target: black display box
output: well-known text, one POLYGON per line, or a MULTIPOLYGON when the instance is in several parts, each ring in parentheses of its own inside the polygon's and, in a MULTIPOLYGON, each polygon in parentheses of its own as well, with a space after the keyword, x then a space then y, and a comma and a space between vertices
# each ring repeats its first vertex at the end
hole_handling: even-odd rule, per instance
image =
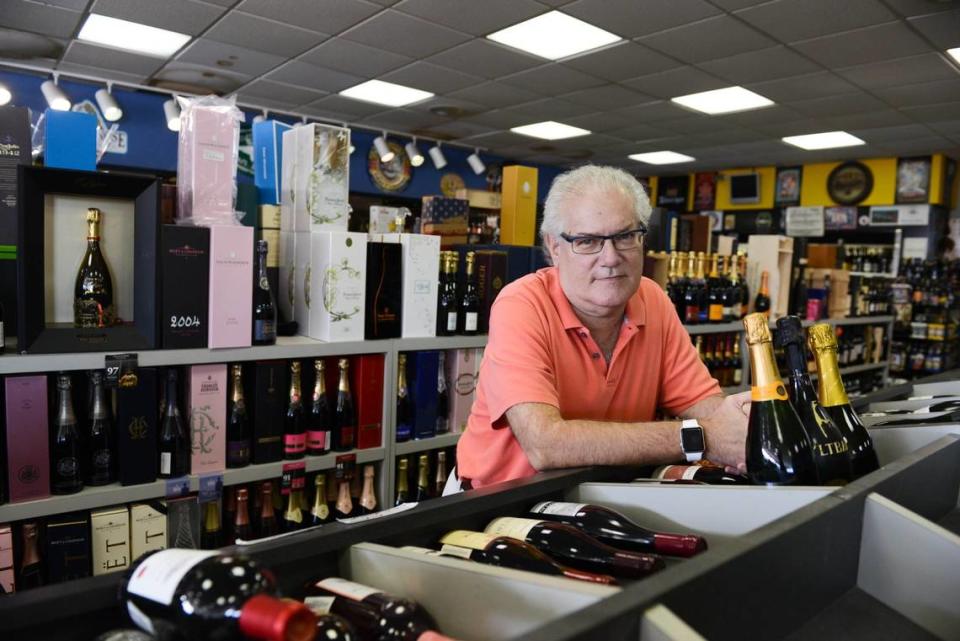
POLYGON ((206 227, 163 225, 161 231, 160 269, 161 287, 161 344, 164 349, 206 348, 208 344, 208 329, 210 249, 210 229, 206 227))
POLYGON ((45 566, 47 583, 52 584, 90 576, 92 569, 89 513, 75 512, 55 516, 47 520, 45 528, 45 536, 43 558, 45 566))
MULTIPOLYGON (((130 174, 82 171, 22 166, 19 168, 18 269, 18 348, 21 352, 42 353, 105 351, 134 351, 157 348, 159 343, 158 320, 158 281, 157 258, 159 242, 159 200, 160 188, 158 179, 130 174), (102 329, 82 329, 62 324, 46 325, 45 295, 45 197, 49 194, 127 199, 134 202, 133 301, 134 319, 130 323, 102 329)), ((114 272, 121 266, 113 265, 114 272)))
POLYGON ((285 361, 262 361, 246 364, 243 374, 244 380, 244 391, 253 434, 252 463, 257 464, 279 461, 283 455, 283 443, 284 415, 288 398, 289 384, 287 370, 288 366, 285 361))
POLYGON ((121 484, 125 486, 152 482, 157 479, 158 469, 158 443, 160 400, 158 382, 158 369, 150 367, 142 367, 135 370, 136 382, 130 377, 117 389, 116 435, 117 441, 118 477, 121 484))
POLYGON ((402 313, 402 246, 398 243, 367 242, 365 333, 365 339, 369 340, 401 337, 402 313))

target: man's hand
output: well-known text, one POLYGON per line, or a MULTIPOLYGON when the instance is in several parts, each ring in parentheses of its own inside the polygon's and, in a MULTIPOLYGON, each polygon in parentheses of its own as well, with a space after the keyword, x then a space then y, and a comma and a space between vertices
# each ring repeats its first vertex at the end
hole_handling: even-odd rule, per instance
POLYGON ((698 419, 705 432, 706 448, 704 458, 719 465, 723 465, 730 471, 742 473, 746 471, 745 459, 747 427, 750 408, 750 391, 725 397, 715 408, 713 413, 698 419))

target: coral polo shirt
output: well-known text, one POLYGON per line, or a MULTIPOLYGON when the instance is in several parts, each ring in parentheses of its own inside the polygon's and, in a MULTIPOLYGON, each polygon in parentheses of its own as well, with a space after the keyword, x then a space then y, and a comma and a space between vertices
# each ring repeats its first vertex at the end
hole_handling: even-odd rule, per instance
POLYGON ((653 421, 659 409, 674 417, 705 397, 722 393, 717 382, 703 365, 669 298, 655 282, 643 277, 638 292, 628 300, 622 325, 609 368, 598 344, 576 315, 561 287, 556 267, 548 267, 511 283, 501 291, 491 309, 488 342, 482 359, 477 392, 466 430, 459 442, 457 452, 458 477, 469 479, 475 488, 536 473, 509 426, 505 412, 514 405, 533 402, 556 406, 563 418, 621 422, 653 421))

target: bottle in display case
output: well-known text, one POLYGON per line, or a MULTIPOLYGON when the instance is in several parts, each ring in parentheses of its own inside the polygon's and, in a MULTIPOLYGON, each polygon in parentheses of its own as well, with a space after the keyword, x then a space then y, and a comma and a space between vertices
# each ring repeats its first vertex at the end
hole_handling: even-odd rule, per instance
POLYGON ((359 503, 361 515, 370 514, 376 511, 377 505, 376 494, 374 488, 375 469, 373 464, 369 464, 364 466, 363 483, 359 503))
POLYGON ((445 352, 441 351, 438 354, 437 400, 436 421, 435 434, 443 434, 449 432, 449 391, 446 376, 446 357, 445 352))
POLYGON ((420 502, 431 498, 430 492, 429 471, 429 454, 421 454, 418 459, 417 490, 413 501, 420 502))
POLYGON ((247 488, 241 487, 236 490, 235 497, 236 507, 232 531, 234 542, 243 540, 248 541, 254 538, 249 512, 249 494, 247 488))
POLYGON ((329 522, 333 519, 327 501, 326 476, 322 471, 316 475, 314 482, 315 486, 314 500, 308 519, 309 525, 314 526, 324 524, 329 522))
POLYGON ((185 423, 181 415, 177 399, 178 393, 178 376, 176 368, 168 368, 166 374, 165 396, 159 436, 160 465, 159 476, 163 478, 174 478, 184 476, 190 473, 191 465, 191 444, 185 423))
POLYGON ((284 419, 284 458, 292 460, 303 458, 306 450, 306 442, 307 438, 303 418, 303 411, 301 399, 301 366, 299 361, 292 361, 290 365, 290 384, 287 410, 284 419))
POLYGON ((277 307, 274 294, 270 287, 267 271, 268 240, 258 240, 256 250, 256 256, 257 270, 256 283, 253 289, 253 331, 252 344, 257 345, 271 345, 276 343, 277 317, 277 307))
POLYGON ((81 463, 83 448, 73 407, 71 378, 66 374, 62 373, 57 376, 58 406, 57 415, 54 422, 55 432, 52 449, 51 488, 52 494, 70 494, 78 492, 83 489, 83 479, 81 463))
POLYGON ((88 455, 87 472, 87 484, 93 486, 106 485, 112 483, 116 480, 116 463, 114 434, 109 405, 107 401, 102 372, 98 370, 90 373, 90 384, 92 388, 93 403, 90 409, 87 451, 88 455))
POLYGON ((398 506, 411 500, 409 492, 409 463, 407 457, 402 457, 398 460, 397 467, 396 490, 396 497, 394 505, 398 506))
POLYGON ((311 455, 321 455, 330 451, 331 441, 332 416, 326 392, 325 369, 325 359, 315 359, 314 364, 315 379, 310 411, 307 417, 306 448, 307 453, 311 455))
POLYGON ((411 440, 413 432, 413 407, 411 402, 407 380, 407 354, 399 354, 398 359, 398 377, 396 407, 396 432, 395 439, 397 443, 411 440))
POLYGON ((258 537, 261 538, 275 535, 281 531, 277 521, 275 512, 273 508, 273 483, 270 481, 264 481, 260 486, 260 512, 257 525, 258 537))
POLYGON ((769 272, 762 271, 760 286, 756 297, 754 301, 753 313, 760 313, 764 314, 765 318, 770 319, 771 301, 769 295, 769 272))
POLYGON ((25 590, 40 587, 44 584, 42 567, 39 550, 39 525, 33 521, 22 525, 21 531, 23 551, 20 566, 20 570, 16 584, 19 590, 25 590))
POLYGON ((203 550, 212 550, 219 549, 223 544, 219 506, 217 501, 210 501, 204 504, 204 521, 200 545, 203 550))
POLYGON ((297 488, 292 488, 288 494, 286 508, 284 512, 281 524, 281 528, 283 532, 291 532, 302 528, 305 521, 301 505, 302 499, 302 491, 297 488))
POLYGON ((351 494, 350 483, 352 479, 352 472, 348 470, 346 465, 337 463, 336 476, 338 483, 337 499, 335 505, 335 515, 337 519, 353 517, 354 506, 351 494))
POLYGON ((429 639, 429 633, 437 628, 433 618, 418 604, 410 600, 387 594, 378 589, 339 578, 329 578, 318 582, 309 588, 305 603, 315 611, 320 608, 321 613, 332 613, 345 619, 356 628, 360 639, 411 641, 419 639, 429 639))
POLYGON ((244 396, 242 373, 242 367, 239 363, 231 366, 231 387, 227 426, 227 443, 226 464, 227 468, 237 468, 246 466, 250 463, 251 443, 250 423, 244 396))
POLYGON ((74 295, 74 326, 80 328, 103 328, 112 326, 115 318, 113 283, 109 268, 103 255, 100 245, 101 234, 100 229, 102 213, 98 208, 88 208, 86 217, 88 229, 86 251, 77 272, 74 295))
POLYGON ((464 290, 459 300, 458 309, 458 333, 465 335, 476 335, 478 331, 480 300, 474 269, 475 257, 475 252, 468 252, 466 258, 466 277, 464 290))
POLYGON ((354 448, 356 433, 356 414, 349 379, 349 359, 342 358, 338 360, 339 372, 339 378, 337 400, 335 412, 335 428, 333 436, 333 449, 337 451, 346 451, 354 448))

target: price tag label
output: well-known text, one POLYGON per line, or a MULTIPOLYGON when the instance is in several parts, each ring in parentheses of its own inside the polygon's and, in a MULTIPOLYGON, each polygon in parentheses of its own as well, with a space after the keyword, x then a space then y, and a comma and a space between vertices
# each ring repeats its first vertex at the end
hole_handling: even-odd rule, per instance
POLYGON ((299 462, 289 463, 283 463, 281 479, 281 495, 285 496, 290 494, 291 489, 303 489, 305 486, 306 464, 304 460, 299 462))
POLYGON ((344 479, 352 479, 353 477, 356 465, 356 454, 344 454, 336 457, 335 462, 335 478, 339 480, 344 479))
POLYGON ((222 494, 223 480, 222 474, 216 473, 201 475, 199 479, 199 502, 203 503, 220 500, 222 494))
POLYGON ((165 497, 169 499, 185 496, 190 493, 190 480, 188 476, 182 476, 184 477, 166 479, 165 490, 165 497))
POLYGON ((138 381, 136 372, 138 365, 138 356, 135 352, 125 354, 109 354, 105 356, 105 374, 104 381, 108 388, 126 388, 135 387, 138 381))

